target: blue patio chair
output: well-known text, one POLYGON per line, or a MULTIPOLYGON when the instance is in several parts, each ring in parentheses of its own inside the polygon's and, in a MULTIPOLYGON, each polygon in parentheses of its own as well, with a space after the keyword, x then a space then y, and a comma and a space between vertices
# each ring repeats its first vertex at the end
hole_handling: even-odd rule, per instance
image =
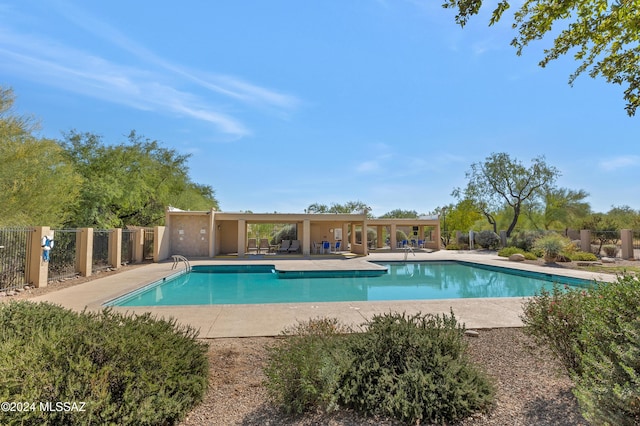
POLYGON ((330 247, 331 245, 329 241, 324 241, 323 244, 323 253, 329 253, 330 251, 330 247))

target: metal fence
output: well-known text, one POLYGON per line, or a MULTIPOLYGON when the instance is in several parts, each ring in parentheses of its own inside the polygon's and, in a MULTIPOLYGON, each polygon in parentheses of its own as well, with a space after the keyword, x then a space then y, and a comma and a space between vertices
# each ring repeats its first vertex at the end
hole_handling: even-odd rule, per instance
POLYGON ((32 228, 0 228, 0 291, 12 290, 23 287, 26 283, 26 278, 27 260, 29 256, 30 245, 29 240, 32 228))
POLYGON ((93 245, 92 268, 92 273, 105 270, 112 266, 109 262, 109 240, 110 230, 94 230, 93 237, 93 245))
POLYGON ((154 230, 151 228, 145 228, 144 231, 143 254, 143 261, 153 261, 154 241, 154 230))
POLYGON ((73 278, 77 275, 76 266, 77 236, 79 230, 59 230, 54 230, 54 246, 50 253, 48 281, 52 281, 64 279, 73 278))
POLYGON ((134 249, 133 251, 134 243, 134 230, 123 229, 122 232, 121 257, 121 265, 126 265, 134 262, 134 258, 134 249))

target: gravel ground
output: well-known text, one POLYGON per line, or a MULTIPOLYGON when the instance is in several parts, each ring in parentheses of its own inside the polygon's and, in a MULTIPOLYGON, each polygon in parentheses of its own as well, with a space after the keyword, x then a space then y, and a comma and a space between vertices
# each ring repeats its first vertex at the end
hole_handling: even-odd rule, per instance
MULTIPOLYGON (((498 426, 515 425, 587 425, 580 415, 576 400, 571 392, 572 382, 564 375, 558 362, 554 361, 546 351, 536 346, 520 329, 514 328, 479 330, 479 337, 465 337, 469 343, 470 355, 495 381, 497 392, 495 405, 489 413, 475 416, 460 423, 459 426, 493 425, 498 426)), ((189 414, 181 426, 227 425, 397 425, 394 421, 377 418, 364 418, 350 411, 343 411, 329 414, 315 413, 299 417, 288 417, 269 404, 262 382, 265 378, 262 369, 266 361, 266 348, 276 342, 274 338, 209 339, 210 386, 204 401, 189 414)))

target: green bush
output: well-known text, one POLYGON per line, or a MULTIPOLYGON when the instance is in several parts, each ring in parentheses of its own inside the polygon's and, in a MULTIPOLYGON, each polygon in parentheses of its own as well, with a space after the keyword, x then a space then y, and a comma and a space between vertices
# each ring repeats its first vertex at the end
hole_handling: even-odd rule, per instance
POLYGON ((266 386, 272 400, 288 413, 301 413, 318 408, 333 410, 341 406, 352 408, 363 413, 394 417, 408 423, 447 422, 464 418, 477 411, 487 409, 493 402, 493 388, 487 376, 469 362, 466 352, 466 344, 463 339, 464 328, 458 325, 453 314, 446 316, 391 314, 376 316, 364 325, 366 332, 345 334, 349 330, 334 319, 318 319, 303 323, 284 332, 285 338, 269 351, 269 358, 265 372, 267 377, 266 386))
POLYGON ((597 260, 597 256, 595 254, 587 252, 576 252, 571 254, 570 253, 569 258, 573 261, 595 261, 597 260))
POLYGON ((453 242, 449 244, 444 248, 447 250, 461 250, 461 245, 457 243, 453 242))
POLYGON ((524 255, 526 260, 537 260, 539 257, 536 253, 532 252, 525 252, 524 255))
POLYGON ((344 347, 340 345, 344 334, 351 331, 335 319, 319 318, 300 323, 283 331, 284 340, 269 349, 269 357, 265 372, 267 378, 265 385, 271 400, 288 414, 300 414, 314 407, 318 407, 331 410, 336 408, 337 386, 340 373, 340 354, 344 347))
POLYGON ((640 424, 640 304, 640 277, 625 275, 619 277, 615 283, 597 283, 590 289, 562 289, 556 285, 552 292, 543 291, 525 304, 523 316, 525 331, 534 336, 537 342, 547 344, 553 353, 557 355, 576 383, 574 392, 580 404, 583 415, 594 424, 630 426, 640 424))
POLYGON ((618 278, 617 282, 598 285, 586 302, 587 314, 579 336, 582 374, 576 378, 575 393, 585 417, 594 424, 605 424, 621 426, 640 424, 640 303, 640 277, 625 275, 618 278))
POLYGON ((449 316, 390 314, 375 316, 367 325, 367 332, 355 336, 350 340, 351 364, 343 371, 339 388, 339 403, 369 415, 379 415, 393 417, 407 423, 416 424, 435 422, 439 423, 450 422, 462 419, 477 411, 487 409, 493 401, 493 388, 487 377, 468 360, 463 336, 464 328, 460 327, 453 314, 449 316))
POLYGON ((508 242, 508 245, 520 248, 529 253, 533 248, 535 241, 546 233, 543 231, 519 231, 513 234, 512 234, 508 242))
POLYGON ((521 319, 525 327, 524 331, 533 337, 537 343, 547 345, 551 351, 560 361, 569 374, 580 373, 580 360, 578 344, 578 337, 581 332, 584 320, 584 302, 586 291, 581 289, 571 289, 554 284, 552 291, 542 289, 539 294, 525 302, 521 319))
POLYGON ((478 245, 484 248, 489 249, 493 249, 497 248, 500 244, 500 238, 494 231, 485 230, 478 233, 474 238, 478 245))
POLYGON ((544 236, 537 239, 534 244, 534 249, 542 251, 546 261, 552 262, 564 251, 566 247, 573 243, 567 238, 557 234, 549 234, 544 236))
POLYGON ((196 341, 196 330, 189 327, 178 327, 175 321, 157 320, 147 314, 136 317, 122 315, 109 310, 98 313, 76 313, 54 305, 23 302, 0 304, 0 377, 0 400, 5 401, 22 401, 36 404, 37 409, 17 412, 0 412, 0 424, 100 424, 141 425, 176 424, 203 396, 207 386, 208 365, 206 346, 196 341), (42 411, 37 405, 41 402, 66 402, 85 403, 82 411, 42 411))
POLYGON ((501 257, 508 257, 516 253, 525 255, 525 250, 522 249, 517 247, 509 246, 511 247, 505 247, 499 250, 497 254, 501 257))

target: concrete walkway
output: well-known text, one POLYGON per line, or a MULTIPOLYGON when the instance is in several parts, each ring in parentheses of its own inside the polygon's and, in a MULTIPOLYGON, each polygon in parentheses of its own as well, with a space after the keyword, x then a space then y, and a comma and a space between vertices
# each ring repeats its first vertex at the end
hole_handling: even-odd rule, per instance
MULTIPOLYGON (((522 325, 520 318, 524 298, 484 298, 480 299, 462 299, 407 301, 300 303, 242 305, 181 306, 128 308, 114 307, 114 311, 134 313, 150 312, 154 315, 175 318, 182 324, 188 324, 200 330, 201 338, 266 336, 278 335, 286 327, 311 318, 326 317, 337 317, 346 324, 357 327, 376 314, 395 312, 418 313, 448 313, 452 310, 459 321, 465 323, 467 328, 517 327, 522 325)), ((171 262, 146 265, 30 299, 34 301, 46 301, 79 311, 83 310, 100 311, 106 302, 143 286, 157 281, 176 273, 171 262)), ((213 259, 193 261, 191 265, 206 264, 267 264, 283 270, 320 270, 365 269, 373 267, 366 261, 404 261, 405 253, 388 253, 372 254, 364 258, 340 259, 305 258, 287 259, 278 258, 254 260, 213 259)), ((613 281, 614 276, 547 266, 540 266, 511 262, 492 253, 438 251, 440 252, 408 254, 408 261, 445 260, 456 260, 578 278, 590 280, 613 281)))

